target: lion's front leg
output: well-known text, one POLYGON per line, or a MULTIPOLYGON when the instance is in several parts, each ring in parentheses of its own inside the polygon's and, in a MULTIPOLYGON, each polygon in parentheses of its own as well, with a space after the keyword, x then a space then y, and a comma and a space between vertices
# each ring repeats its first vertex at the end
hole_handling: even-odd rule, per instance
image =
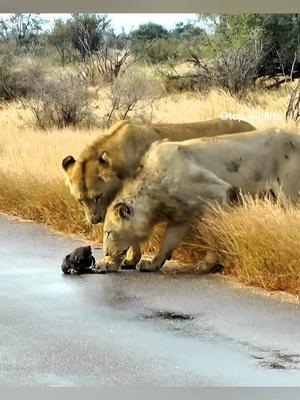
POLYGON ((189 223, 185 222, 183 223, 173 223, 168 225, 164 234, 164 236, 161 242, 159 251, 157 255, 151 259, 144 257, 141 259, 137 266, 137 269, 142 272, 147 272, 158 271, 162 267, 166 260, 170 259, 179 242, 185 235, 189 226, 189 223))
POLYGON ((135 269, 137 265, 141 258, 141 250, 139 245, 135 244, 128 249, 127 255, 121 266, 121 268, 127 270, 131 269, 135 269))
POLYGON ((97 261, 95 266, 93 269, 94 272, 100 272, 98 273, 109 272, 116 272, 120 268, 121 262, 109 256, 106 256, 101 259, 97 261))

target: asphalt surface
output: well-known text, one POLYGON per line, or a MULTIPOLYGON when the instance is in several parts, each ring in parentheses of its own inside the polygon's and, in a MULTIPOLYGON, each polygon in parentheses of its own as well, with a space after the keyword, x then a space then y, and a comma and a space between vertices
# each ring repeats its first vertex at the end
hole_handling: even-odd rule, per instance
POLYGON ((30 223, 19 223, 0 216, 0 386, 88 386, 111 385, 177 385, 300 386, 300 305, 284 303, 233 287, 217 276, 197 276, 179 275, 172 277, 161 274, 126 271, 114 274, 98 275, 64 276, 59 268, 63 257, 81 243, 50 233, 42 226, 30 223))

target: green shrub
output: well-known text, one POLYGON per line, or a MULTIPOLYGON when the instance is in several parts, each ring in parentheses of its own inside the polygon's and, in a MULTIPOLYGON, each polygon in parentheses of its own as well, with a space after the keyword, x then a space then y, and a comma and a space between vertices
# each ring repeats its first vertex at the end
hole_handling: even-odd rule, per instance
POLYGON ((96 123, 96 119, 92 109, 92 103, 94 96, 93 92, 89 91, 82 79, 74 75, 64 73, 61 77, 46 80, 40 84, 36 84, 34 93, 27 103, 28 106, 35 118, 36 125, 42 129, 47 129, 52 127, 56 127, 60 129, 70 126, 77 127, 91 127, 96 123))
POLYGON ((145 111, 153 102, 156 99, 161 95, 162 91, 161 82, 147 71, 146 67, 142 68, 136 66, 132 67, 125 71, 125 73, 115 80, 110 89, 109 96, 111 103, 111 109, 108 115, 107 125, 109 125, 116 120, 126 118, 134 113, 135 117, 141 118, 141 116, 137 113, 142 110, 145 119, 145 111))
POLYGON ((11 101, 29 97, 34 93, 36 85, 40 83, 44 80, 44 71, 42 65, 39 60, 27 56, 20 57, 16 56, 9 52, 7 53, 3 53, 0 57, 0 99, 3 101, 11 101))
POLYGON ((134 45, 134 50, 136 54, 143 54, 143 60, 152 64, 159 64, 172 61, 181 61, 185 60, 188 54, 187 49, 183 42, 175 38, 168 37, 166 38, 160 38, 153 42, 147 42, 137 41, 134 45))

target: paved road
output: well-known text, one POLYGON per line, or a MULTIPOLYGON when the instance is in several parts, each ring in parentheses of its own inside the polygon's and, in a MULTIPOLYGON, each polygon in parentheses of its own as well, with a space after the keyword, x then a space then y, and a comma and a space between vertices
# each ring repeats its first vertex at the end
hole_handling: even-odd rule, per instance
POLYGON ((81 243, 49 233, 44 227, 29 223, 19 223, 0 217, 0 385, 17 386, 21 385, 40 386, 87 386, 128 384, 167 385, 300 385, 300 306, 283 303, 234 288, 216 276, 199 277, 189 276, 166 277, 161 274, 146 274, 125 271, 115 274, 98 275, 64 276, 59 269, 62 257, 81 243))

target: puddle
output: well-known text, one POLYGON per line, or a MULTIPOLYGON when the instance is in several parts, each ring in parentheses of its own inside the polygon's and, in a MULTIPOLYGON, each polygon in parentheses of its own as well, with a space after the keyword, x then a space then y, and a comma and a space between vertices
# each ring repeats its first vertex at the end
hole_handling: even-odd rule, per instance
POLYGON ((190 321, 194 319, 194 316, 187 314, 169 311, 156 311, 148 314, 143 315, 143 318, 148 319, 162 320, 181 321, 190 321))
POLYGON ((286 369, 288 368, 284 366, 275 362, 271 362, 263 361, 259 363, 259 366, 264 368, 271 369, 286 369))
POLYGON ((99 301, 98 299, 98 302, 102 305, 108 306, 116 310, 129 311, 133 308, 133 310, 136 306, 137 301, 138 303, 138 298, 134 296, 118 295, 113 295, 111 296, 106 296, 99 301))
POLYGON ((259 367, 266 369, 274 369, 278 370, 293 369, 300 369, 300 354, 293 354, 283 353, 277 350, 270 351, 264 350, 260 350, 260 354, 251 354, 251 357, 257 360, 259 367))

